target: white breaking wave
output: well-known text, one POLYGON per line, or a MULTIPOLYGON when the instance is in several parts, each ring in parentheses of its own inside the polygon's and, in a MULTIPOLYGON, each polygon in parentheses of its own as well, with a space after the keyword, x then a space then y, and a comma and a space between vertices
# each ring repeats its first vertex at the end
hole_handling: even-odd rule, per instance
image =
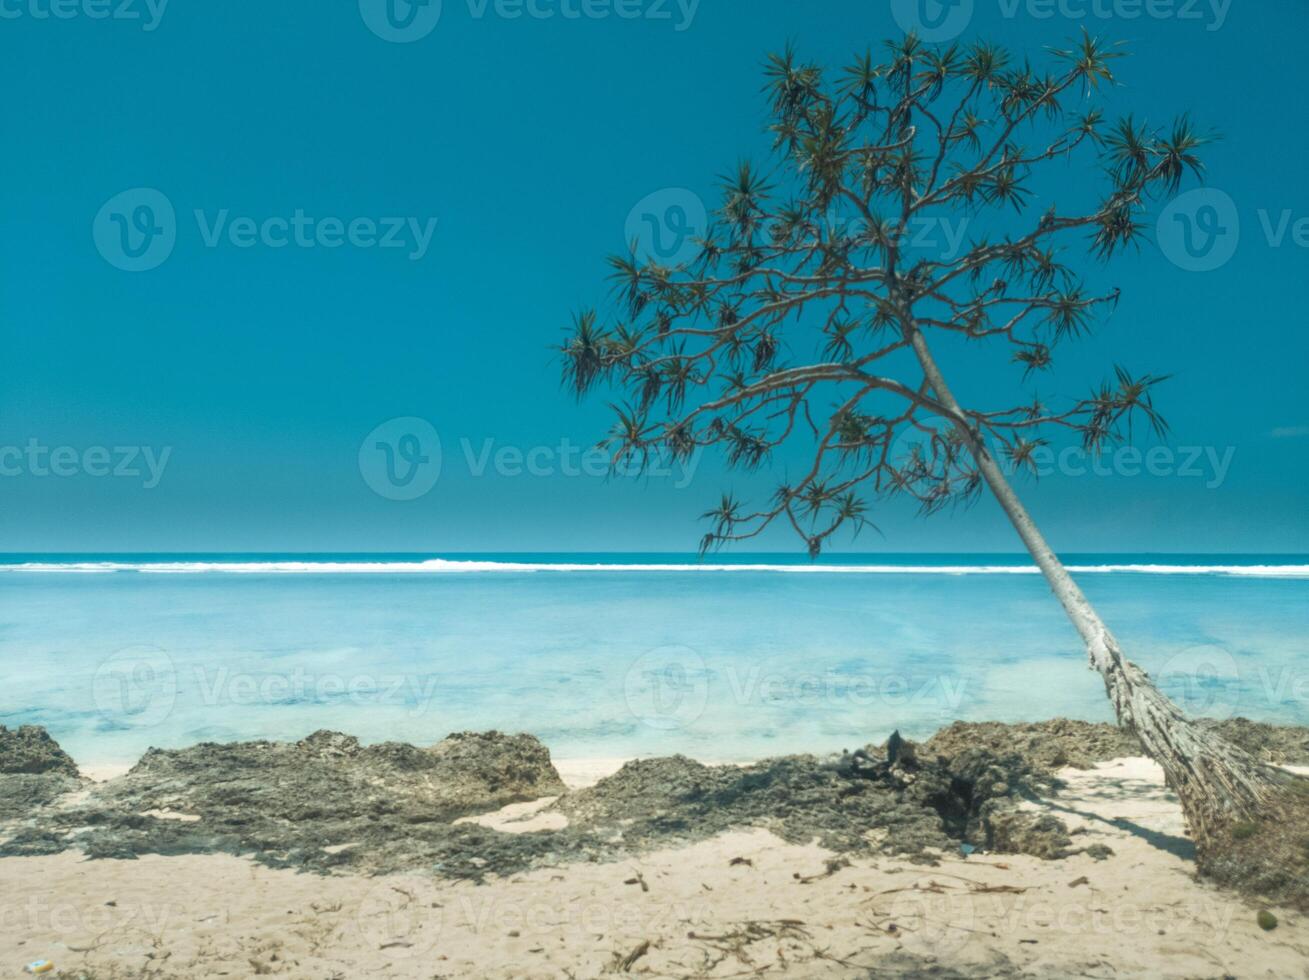
MULTIPOLYGON (((1035 565, 900 565, 894 564, 826 565, 691 563, 585 563, 429 559, 418 561, 322 561, 284 560, 220 562, 216 561, 150 562, 33 562, 0 566, 0 572, 68 572, 85 574, 127 572, 154 574, 433 574, 582 572, 601 573, 691 573, 736 572, 799 574, 1026 575, 1040 574, 1035 565)), ((1217 565, 1107 564, 1067 566, 1070 572, 1082 574, 1123 573, 1177 575, 1210 575, 1262 578, 1309 578, 1309 565, 1217 565)))

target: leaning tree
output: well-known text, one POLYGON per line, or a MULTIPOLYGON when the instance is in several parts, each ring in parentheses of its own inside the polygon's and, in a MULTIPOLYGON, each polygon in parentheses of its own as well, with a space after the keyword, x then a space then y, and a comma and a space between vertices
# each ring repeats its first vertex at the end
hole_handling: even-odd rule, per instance
POLYGON ((1045 540, 1006 477, 1031 463, 1051 432, 1073 433, 1093 453, 1129 434, 1134 417, 1163 431, 1151 397, 1160 377, 1122 371, 1081 399, 1054 406, 1024 392, 1012 407, 959 401, 933 349, 948 342, 955 357, 980 361, 968 375, 973 388, 996 348, 1011 355, 1013 377, 994 376, 982 391, 1024 385, 1048 369, 1059 345, 1084 333, 1119 302, 1118 290, 1088 288, 1069 259, 1106 260, 1138 242, 1150 204, 1202 170, 1197 154, 1205 140, 1185 118, 1161 132, 1129 117, 1108 123, 1095 101, 1114 80, 1110 65, 1120 54, 1090 36, 1050 55, 1050 68, 1039 69, 990 44, 931 48, 912 36, 887 43, 883 60, 864 54, 838 74, 801 62, 791 50, 770 57, 766 71, 774 154, 768 172, 745 162, 724 179, 724 199, 691 261, 669 268, 638 250, 610 259, 617 295, 612 317, 581 311, 562 346, 565 382, 580 395, 600 386, 624 391, 607 444, 618 462, 639 464, 716 445, 733 465, 760 468, 783 442, 812 448, 812 461, 764 502, 750 507, 729 495, 710 514, 703 549, 754 537, 776 521, 795 529, 815 557, 833 534, 868 521, 870 498, 905 494, 930 512, 990 489, 1083 639, 1119 719, 1162 766, 1200 841, 1263 812, 1280 792, 1283 776, 1184 715, 1130 659, 1045 540), (967 217, 969 242, 953 256, 916 247, 914 229, 942 213, 967 217), (1036 183, 1048 171, 1058 183, 1060 201, 1036 183))

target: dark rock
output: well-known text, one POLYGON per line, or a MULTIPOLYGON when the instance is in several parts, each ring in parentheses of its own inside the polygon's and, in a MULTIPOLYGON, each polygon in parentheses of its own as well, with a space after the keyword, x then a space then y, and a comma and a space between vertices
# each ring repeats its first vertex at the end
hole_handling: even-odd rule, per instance
POLYGON ((251 855, 267 865, 323 872, 345 869, 372 873, 426 869, 445 877, 474 879, 572 861, 616 860, 651 849, 710 837, 730 828, 763 827, 794 843, 816 841, 834 850, 897 853, 925 861, 983 834, 983 821, 1046 784, 1044 778, 1015 756, 1001 758, 976 748, 955 759, 926 759, 903 739, 893 754, 871 747, 832 761, 805 755, 772 759, 748 766, 707 766, 681 756, 633 762, 589 789, 567 794, 542 745, 530 736, 460 733, 426 749, 399 743, 363 746, 351 736, 321 731, 297 743, 207 743, 176 751, 151 750, 123 777, 95 786, 82 798, 43 810, 38 826, 8 840, 8 853, 46 853, 73 845, 96 858, 127 858, 147 853, 170 854, 222 852, 251 855), (516 802, 554 795, 570 826, 561 830, 511 836, 454 820, 516 802), (160 819, 156 810, 189 815, 191 820, 160 819))
POLYGON ((367 746, 342 733, 318 732, 298 742, 207 743, 176 751, 151 750, 123 777, 90 787, 65 771, 0 776, 0 818, 18 817, 0 829, 0 853, 47 853, 74 846, 93 857, 222 852, 250 855, 268 865, 321 872, 349 870, 371 873, 426 870, 443 877, 477 879, 566 862, 619 860, 658 847, 705 839, 732 828, 765 827, 789 842, 817 842, 838 852, 893 853, 928 863, 962 845, 1055 858, 1075 853, 1066 827, 1057 818, 1018 809, 1018 802, 1047 794, 1057 785, 1050 769, 1136 751, 1115 728, 1059 720, 1041 725, 954 725, 921 747, 898 736, 837 757, 785 756, 745 766, 708 766, 681 756, 635 761, 590 788, 567 794, 542 745, 533 736, 462 732, 426 749, 398 742, 367 746), (455 820, 543 796, 561 796, 552 806, 570 822, 563 830, 511 835, 455 820), (153 810, 192 815, 192 820, 158 819, 153 810))
POLYGON ((426 749, 399 742, 362 747, 355 737, 322 730, 294 744, 259 741, 227 744, 205 743, 183 750, 149 750, 122 781, 115 781, 107 797, 126 801, 136 809, 169 808, 215 818, 229 825, 276 815, 279 819, 312 822, 351 821, 360 816, 390 815, 410 823, 443 822, 511 804, 562 793, 564 788, 544 746, 532 736, 489 733, 457 733, 426 749))
POLYGON ((59 771, 39 774, 0 774, 0 822, 27 816, 56 801, 64 795, 83 787, 83 780, 59 771))
POLYGON ((59 853, 67 849, 68 844, 63 834, 56 831, 33 826, 21 826, 9 835, 0 848, 0 856, 5 857, 49 855, 59 853))
POLYGON ((11 730, 0 724, 0 774, 35 774, 58 773, 74 777, 80 776, 77 766, 42 726, 27 725, 11 730))
POLYGON ((1051 771, 1064 767, 1091 768, 1095 763, 1109 759, 1143 754, 1138 740, 1128 732, 1113 725, 1058 718, 1046 722, 1009 724, 994 722, 957 722, 935 733, 923 746, 926 752, 952 757, 972 749, 982 748, 998 756, 1018 755, 1030 766, 1051 771))
POLYGON ((887 762, 892 765, 897 762, 906 743, 900 735, 899 731, 895 730, 888 739, 886 747, 886 754, 887 762))
POLYGON ((1200 719, 1200 724, 1215 730, 1224 738, 1264 761, 1277 765, 1309 765, 1309 728, 1301 726, 1285 726, 1256 722, 1240 717, 1219 721, 1200 719))
POLYGON ((554 805, 576 826, 585 826, 601 838, 620 840, 628 847, 648 847, 707 837, 732 827, 762 826, 795 843, 814 841, 837 851, 878 850, 930 859, 928 851, 953 849, 977 830, 986 803, 997 809, 1042 788, 1047 782, 1016 757, 998 758, 978 749, 957 760, 921 761, 913 744, 900 739, 893 762, 876 760, 890 755, 871 747, 825 762, 813 756, 787 756, 747 766, 706 766, 680 756, 633 762, 596 786, 568 795, 554 805))
POLYGON ((13 852, 26 854, 51 853, 58 835, 53 838, 22 823, 69 793, 81 788, 83 783, 74 762, 41 726, 26 726, 12 730, 0 725, 0 853, 9 853, 4 849, 13 842, 13 852))
POLYGON ((1002 853, 1024 853, 1048 860, 1063 858, 1072 853, 1073 849, 1067 826, 1059 819, 1047 814, 1037 814, 1020 810, 992 810, 983 820, 987 848, 1002 853))
MULTIPOLYGON (((1063 767, 1090 768, 1100 761, 1144 754, 1139 742, 1131 733, 1114 725, 1057 718, 1046 722, 1008 724, 996 722, 957 722, 935 733, 923 746, 926 751, 950 757, 975 746, 985 748, 998 755, 1017 754, 1034 766, 1051 770, 1063 767)), ((1309 727, 1266 724, 1239 717, 1225 720, 1197 719, 1198 724, 1214 729, 1225 738, 1259 758, 1277 765, 1309 765, 1309 727)))
POLYGON ((546 750, 532 735, 456 734, 427 749, 394 742, 362 747, 353 736, 320 731, 294 744, 261 741, 229 744, 205 743, 182 750, 149 750, 127 775, 93 787, 84 801, 43 814, 47 829, 60 832, 65 846, 78 846, 91 857, 220 852, 251 854, 266 864, 323 870, 344 865, 370 871, 422 867, 443 849, 454 819, 565 791, 546 750), (199 819, 173 820, 146 815, 152 811, 170 811, 199 819))

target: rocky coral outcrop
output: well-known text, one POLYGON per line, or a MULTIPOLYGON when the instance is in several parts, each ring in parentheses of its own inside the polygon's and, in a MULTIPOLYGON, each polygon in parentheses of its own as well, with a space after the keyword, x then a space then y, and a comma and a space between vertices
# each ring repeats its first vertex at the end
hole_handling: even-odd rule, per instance
POLYGON ((25 818, 69 793, 80 788, 83 783, 76 765, 44 728, 30 725, 12 729, 0 725, 0 821, 11 821, 25 818))
POLYGON ((55 773, 75 777, 79 775, 78 767, 42 726, 26 725, 11 730, 0 724, 0 775, 25 774, 48 774, 55 773))
POLYGON ((1034 767, 1052 771, 1065 767, 1087 769, 1105 760, 1143 754, 1139 742, 1128 732, 1114 725, 1057 718, 1044 722, 1007 724, 998 722, 956 722, 936 732, 923 746, 926 753, 952 757, 973 748, 981 748, 996 754, 1017 754, 1034 767))
MULTIPOLYGON (((76 766, 42 728, 0 729, 0 855, 48 854, 75 847, 92 858, 133 858, 143 854, 228 853, 248 855, 268 865, 313 871, 424 872, 448 878, 475 879, 579 861, 614 861, 657 848, 704 840, 730 829, 762 827, 793 843, 817 842, 834 851, 897 854, 928 864, 944 853, 980 849, 1055 859, 1079 852, 1061 819, 1023 804, 1058 792, 1055 768, 1087 764, 1134 751, 1125 734, 1109 726, 1057 720, 1037 725, 954 724, 920 746, 892 734, 886 743, 828 757, 795 754, 746 765, 705 765, 682 756, 636 760, 590 788, 568 793, 541 742, 529 735, 458 733, 428 747, 392 742, 366 746, 350 735, 322 730, 298 742, 205 743, 181 750, 150 749, 126 775, 97 785, 78 777, 76 766), (459 819, 546 797, 558 797, 548 809, 562 818, 533 833, 507 834, 459 819)), ((1265 753, 1295 753, 1297 732, 1240 722, 1233 730, 1265 753)), ((1250 861, 1222 858, 1216 877, 1235 884, 1250 861)), ((1285 893, 1289 884, 1260 879, 1259 888, 1285 893)))

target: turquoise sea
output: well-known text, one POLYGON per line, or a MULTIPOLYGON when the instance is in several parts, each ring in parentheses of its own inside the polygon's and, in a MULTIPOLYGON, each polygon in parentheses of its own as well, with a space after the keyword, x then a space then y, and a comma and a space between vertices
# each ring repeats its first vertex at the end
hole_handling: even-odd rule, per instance
MULTIPOLYGON (((798 555, 492 555, 9 555, 0 557, 0 725, 44 724, 81 764, 132 762, 148 747, 255 738, 292 739, 329 727, 372 741, 398 739, 427 745, 458 729, 529 731, 541 737, 557 758, 624 757, 678 751, 709 760, 735 760, 797 750, 828 751, 882 739, 892 728, 919 737, 954 719, 1036 720, 1059 715, 1108 720, 1102 684, 1087 668, 1078 638, 1036 570, 1019 555, 835 555, 815 564, 798 555)), ((1064 556, 1131 656, 1153 673, 1167 692, 1194 713, 1309 724, 1309 555, 1099 555, 1064 556)))

